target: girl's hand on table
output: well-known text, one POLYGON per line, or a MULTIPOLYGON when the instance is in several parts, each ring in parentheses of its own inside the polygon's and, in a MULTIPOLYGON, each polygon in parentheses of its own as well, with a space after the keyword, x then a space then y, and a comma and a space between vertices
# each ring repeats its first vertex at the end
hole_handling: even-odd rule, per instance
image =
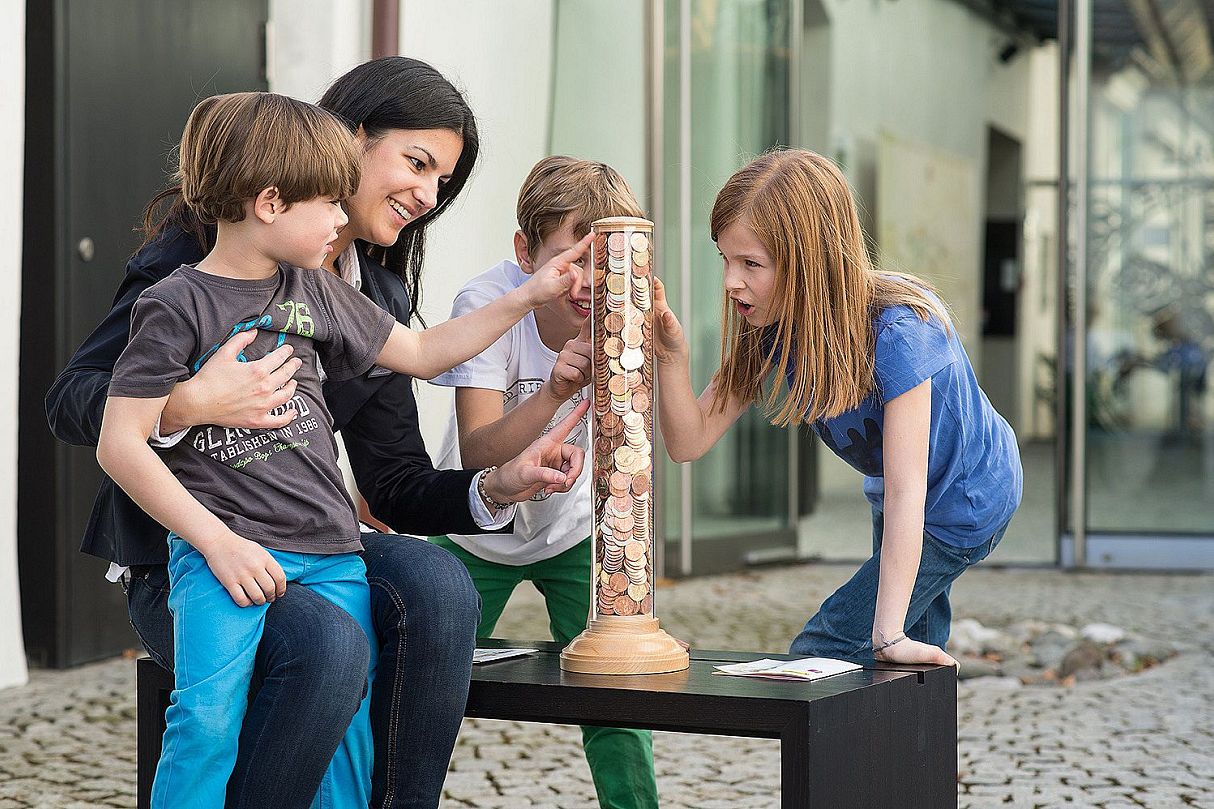
POLYGON ((932 664, 950 666, 959 669, 959 662, 939 647, 917 641, 908 637, 880 651, 873 653, 876 660, 886 662, 908 664, 932 664))

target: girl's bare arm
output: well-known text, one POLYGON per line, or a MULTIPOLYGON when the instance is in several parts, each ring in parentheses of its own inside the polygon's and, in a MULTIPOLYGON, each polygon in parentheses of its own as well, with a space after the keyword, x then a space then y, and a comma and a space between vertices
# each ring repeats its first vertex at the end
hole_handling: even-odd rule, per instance
POLYGON ((672 460, 681 463, 698 459, 710 450, 747 408, 746 404, 731 398, 722 411, 713 412, 712 405, 715 394, 715 380, 696 398, 690 378, 688 349, 681 325, 668 305, 662 283, 654 279, 654 340, 655 366, 659 392, 659 416, 663 441, 672 460))
MULTIPOLYGON (((923 543, 931 410, 931 379, 908 391, 885 404, 883 442, 884 478, 884 525, 875 616, 872 636, 875 647, 896 638, 904 631, 910 599, 918 574, 923 543)), ((905 663, 935 663, 954 666, 957 662, 940 648, 907 638, 878 653, 882 659, 905 663)))

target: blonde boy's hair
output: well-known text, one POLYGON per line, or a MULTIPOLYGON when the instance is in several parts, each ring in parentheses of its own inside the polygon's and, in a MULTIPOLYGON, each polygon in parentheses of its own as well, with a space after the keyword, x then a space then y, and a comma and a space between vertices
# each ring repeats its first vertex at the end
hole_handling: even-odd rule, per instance
POLYGON ((562 156, 550 156, 541 160, 534 166, 521 187, 516 211, 519 227, 527 241, 528 249, 532 253, 572 214, 575 218, 572 223, 573 234, 579 238, 589 232, 591 223, 600 218, 619 216, 643 217, 644 213, 627 183, 618 172, 606 164, 562 156))
POLYGON ((355 194, 360 178, 360 152, 349 129, 332 114, 312 104, 273 93, 247 92, 208 97, 195 107, 186 124, 178 150, 178 167, 175 179, 181 186, 184 202, 205 222, 240 222, 244 217, 244 204, 268 187, 275 187, 285 205, 324 196, 342 200, 355 194))
POLYGON ((773 424, 783 426, 833 417, 858 406, 874 389, 874 315, 895 304, 909 306, 923 321, 935 316, 950 331, 948 314, 929 283, 909 275, 874 268, 868 254, 851 190, 840 169, 831 160, 804 149, 785 149, 766 152, 733 175, 719 192, 709 220, 713 239, 737 220, 746 222, 774 260, 777 277, 773 299, 776 323, 766 328, 751 327, 725 298, 722 325, 721 368, 717 371, 714 408, 723 408, 730 399, 750 404, 763 398, 763 383, 774 369, 778 375, 764 401, 773 424), (781 402, 782 379, 789 368, 792 372, 787 394, 781 402), (774 348, 770 336, 764 341, 764 331, 774 329, 774 348))

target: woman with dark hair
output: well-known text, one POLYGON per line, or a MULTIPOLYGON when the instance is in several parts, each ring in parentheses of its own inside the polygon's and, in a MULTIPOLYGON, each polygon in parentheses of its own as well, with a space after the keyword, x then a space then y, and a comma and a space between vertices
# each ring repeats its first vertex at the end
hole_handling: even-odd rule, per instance
MULTIPOLYGON (((432 67, 418 60, 389 56, 358 66, 334 82, 319 103, 345 121, 364 149, 358 192, 346 202, 349 220, 325 266, 405 323, 417 317, 426 227, 459 195, 476 162, 479 147, 475 121, 462 95, 432 67)), ((378 673, 371 687, 375 761, 372 803, 379 807, 436 807, 467 697, 479 604, 464 565, 446 551, 414 537, 365 532, 364 555, 380 647, 378 673)), ((365 636, 351 617, 305 587, 290 588, 270 606, 257 656, 253 695, 241 733, 237 764, 227 790, 229 807, 308 807, 349 721, 344 705, 357 704, 366 684, 365 636)), ((513 516, 513 506, 541 489, 557 448, 552 438, 541 438, 508 464, 485 470, 435 471, 421 439, 411 378, 374 368, 360 378, 325 385, 324 394, 370 513, 396 530, 425 535, 501 530, 513 516)), ((191 215, 177 188, 155 197, 145 213, 145 243, 130 260, 110 313, 78 349, 46 397, 47 417, 56 436, 67 443, 96 446, 113 365, 127 344, 131 309, 141 292, 183 264, 199 262, 214 241, 214 226, 191 215)), ((297 417, 290 403, 298 362, 285 346, 251 363, 237 358, 253 336, 248 331, 229 340, 191 379, 175 387, 151 441, 168 446, 192 425, 211 424, 234 428, 280 427, 297 417)), ((111 562, 111 578, 124 581, 132 623, 152 658, 171 668, 173 645, 168 594, 166 533, 107 478, 103 481, 81 549, 111 562)))

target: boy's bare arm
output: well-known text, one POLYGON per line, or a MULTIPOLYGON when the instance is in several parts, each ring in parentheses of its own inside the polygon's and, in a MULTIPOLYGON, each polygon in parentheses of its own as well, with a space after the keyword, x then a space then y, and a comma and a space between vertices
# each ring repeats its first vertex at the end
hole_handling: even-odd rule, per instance
POLYGON ((590 323, 588 318, 578 335, 567 342, 560 352, 548 378, 537 392, 521 402, 505 416, 502 391, 462 386, 456 390, 456 410, 462 462, 465 468, 479 468, 506 463, 525 449, 540 435, 562 405, 590 383, 593 371, 590 323))
POLYGON ((376 363, 398 372, 428 380, 475 356, 487 348, 530 311, 572 291, 580 282, 580 273, 575 265, 590 244, 589 235, 572 248, 561 253, 534 274, 525 284, 475 311, 417 333, 399 324, 395 325, 376 363))
POLYGON ((107 474, 146 512, 158 522, 187 541, 206 557, 208 565, 239 606, 264 603, 284 593, 286 584, 281 566, 260 546, 235 534, 196 500, 180 483, 146 441, 168 397, 153 399, 110 397, 106 403, 97 451, 98 461, 107 474))
POLYGON ((107 474, 146 512, 160 523, 184 538, 200 550, 218 540, 228 531, 221 521, 204 508, 179 482, 147 443, 147 438, 168 397, 153 399, 110 397, 106 403, 97 452, 98 461, 107 474))
POLYGON ((503 415, 502 391, 477 388, 456 388, 455 398, 462 464, 465 468, 472 469, 504 464, 524 450, 536 439, 551 420, 563 402, 549 395, 546 386, 540 391, 524 400, 507 414, 503 415))
POLYGON ((480 353, 491 345, 532 309, 528 299, 520 288, 473 312, 418 332, 396 322, 383 349, 376 360, 377 364, 420 379, 428 380, 480 353))

